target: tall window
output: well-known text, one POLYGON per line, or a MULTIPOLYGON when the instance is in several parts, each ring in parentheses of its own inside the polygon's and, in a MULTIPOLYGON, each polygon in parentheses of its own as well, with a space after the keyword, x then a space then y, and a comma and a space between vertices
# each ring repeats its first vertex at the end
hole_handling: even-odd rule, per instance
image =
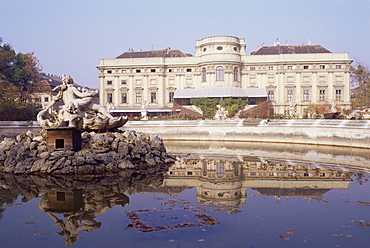
POLYGON ((111 93, 107 93, 107 103, 113 103, 113 94, 111 93))
POLYGON ((319 101, 325 101, 325 90, 319 90, 319 101))
POLYGON ((303 101, 309 101, 309 90, 303 90, 303 101))
POLYGON ((174 102, 174 92, 169 92, 169 101, 170 103, 174 102))
POLYGON ((234 70, 234 81, 237 82, 239 81, 239 72, 238 67, 235 67, 234 70))
POLYGON ((206 69, 204 66, 202 69, 202 82, 206 82, 206 69))
POLYGON ((136 92, 136 98, 135 102, 138 103, 142 103, 142 92, 138 92, 140 91, 136 92))
POLYGON ((121 103, 127 103, 127 93, 126 92, 122 92, 121 95, 121 103))
POLYGON ((216 165, 216 173, 218 177, 223 177, 224 175, 224 163, 222 162, 217 162, 216 165))
POLYGON ((217 67, 216 68, 216 81, 223 81, 224 79, 224 71, 223 67, 219 66, 217 67))
POLYGON ((157 96, 156 92, 151 92, 151 103, 156 103, 157 101, 157 96))
POLYGON ((290 102, 293 100, 293 90, 287 90, 287 101, 290 102))
POLYGON ((274 90, 269 90, 268 93, 268 101, 272 102, 273 100, 274 102, 274 90))
POLYGON ((336 90, 336 101, 341 101, 342 99, 342 90, 338 89, 340 90, 336 90))

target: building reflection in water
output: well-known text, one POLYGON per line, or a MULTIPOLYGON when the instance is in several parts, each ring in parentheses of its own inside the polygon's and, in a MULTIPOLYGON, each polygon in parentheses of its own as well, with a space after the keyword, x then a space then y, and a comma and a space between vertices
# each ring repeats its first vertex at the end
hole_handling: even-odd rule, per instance
POLYGON ((56 225, 62 229, 57 234, 66 238, 66 246, 72 245, 78 238, 80 231, 91 232, 101 227, 102 223, 96 221, 95 218, 113 207, 118 205, 123 207, 129 203, 129 195, 135 193, 179 194, 187 189, 195 187, 197 191, 197 198, 200 203, 220 209, 227 207, 236 207, 247 202, 247 187, 256 190, 261 196, 275 196, 278 200, 282 197, 299 196, 308 199, 314 198, 320 200, 326 192, 332 189, 348 189, 351 173, 342 171, 340 167, 322 165, 318 168, 308 166, 304 163, 293 163, 289 161, 273 161, 252 157, 223 157, 190 155, 178 158, 174 165, 168 169, 154 169, 140 172, 128 171, 121 175, 101 179, 81 180, 66 177, 60 178, 51 177, 0 175, 0 186, 5 189, 10 189, 15 193, 23 196, 24 203, 36 197, 43 196, 39 204, 40 209, 49 215, 56 225))
POLYGON ((191 157, 184 157, 178 160, 170 169, 166 176, 164 183, 165 191, 169 193, 169 188, 173 187, 177 188, 192 187, 196 187, 198 201, 210 206, 223 207, 235 206, 246 203, 247 193, 247 187, 256 190, 261 195, 268 195, 275 196, 278 201, 280 197, 299 196, 318 199, 325 193, 331 189, 347 189, 350 181, 350 173, 342 171, 340 167, 319 168, 307 166, 301 163, 294 164, 272 162, 266 159, 261 159, 249 157, 235 157, 231 159, 208 157, 191 155, 191 157))

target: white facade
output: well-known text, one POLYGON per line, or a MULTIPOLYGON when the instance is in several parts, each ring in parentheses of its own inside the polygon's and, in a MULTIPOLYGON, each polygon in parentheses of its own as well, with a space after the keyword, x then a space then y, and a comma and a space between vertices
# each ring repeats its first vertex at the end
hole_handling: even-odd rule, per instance
POLYGON ((169 48, 163 50, 145 51, 134 51, 130 50, 113 59, 101 59, 98 67, 100 82, 100 104, 109 108, 111 112, 124 113, 140 112, 143 106, 150 113, 172 112, 174 92, 178 89, 195 89, 213 87, 264 88, 274 108, 274 114, 286 114, 294 104, 298 116, 302 116, 310 104, 327 105, 334 102, 338 110, 350 108, 350 81, 349 68, 352 61, 347 53, 333 53, 320 46, 305 45, 301 46, 281 46, 277 44, 271 47, 263 46, 250 55, 246 55, 246 45, 244 39, 231 36, 213 36, 196 41, 196 52, 194 56, 169 48))

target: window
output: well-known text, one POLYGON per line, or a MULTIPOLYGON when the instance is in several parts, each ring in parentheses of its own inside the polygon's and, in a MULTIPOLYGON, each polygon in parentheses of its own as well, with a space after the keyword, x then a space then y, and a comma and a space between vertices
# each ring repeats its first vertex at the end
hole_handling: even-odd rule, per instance
POLYGON ((142 93, 140 92, 136 92, 136 101, 134 102, 138 103, 142 103, 142 93))
POLYGON ((216 68, 216 81, 223 81, 224 79, 224 72, 223 67, 219 66, 217 67, 216 68))
POLYGON ((325 69, 325 65, 320 65, 319 68, 321 69, 325 69))
POLYGON ((216 173, 218 177, 223 177, 224 175, 224 163, 222 162, 217 162, 216 165, 216 173))
POLYGON ((273 66, 269 66, 268 69, 269 70, 274 70, 274 67, 273 66))
POLYGON ((192 69, 191 68, 187 68, 186 71, 187 72, 192 72, 192 69))
POLYGON ((127 81, 125 80, 121 80, 121 84, 124 85, 128 84, 127 83, 127 81))
POLYGON ((234 70, 234 81, 237 82, 239 81, 239 72, 238 67, 235 67, 234 70))
POLYGON ((275 173, 273 172, 268 172, 268 176, 275 176, 275 173))
POLYGON ((309 90, 303 90, 303 101, 309 101, 309 90))
POLYGON ((141 69, 136 69, 136 73, 141 73, 141 69))
POLYGON ((293 100, 293 90, 287 90, 287 101, 290 102, 293 100))
POLYGON ((309 69, 309 66, 303 66, 303 69, 309 69))
POLYGON ((218 46, 217 49, 217 50, 221 50, 220 51, 224 48, 222 46, 218 46))
POLYGON ((107 73, 110 74, 112 73, 112 70, 107 70, 107 73))
POLYGON ((307 173, 304 173, 304 177, 309 177, 310 176, 309 173, 305 172, 307 173))
POLYGON ((37 97, 33 99, 35 100, 33 101, 37 102, 41 102, 41 98, 37 97))
POLYGON ((107 81, 107 85, 112 85, 112 81, 107 81))
POLYGON ((207 175, 207 162, 203 161, 202 161, 202 175, 205 176, 207 175))
POLYGON ((121 73, 126 73, 126 70, 121 70, 121 73))
POLYGON ((254 67, 250 67, 250 71, 255 71, 256 68, 254 67))
POLYGON ((251 97, 253 98, 248 98, 248 104, 251 105, 256 105, 256 98, 251 97))
POLYGON ((49 102, 49 97, 45 97, 44 100, 45 102, 49 102))
POLYGON ((319 101, 325 101, 325 90, 319 90, 319 101))
POLYGON ((287 68, 288 70, 292 70, 293 68, 293 66, 288 66, 287 68))
POLYGON ((113 103, 113 94, 111 93, 107 93, 107 103, 113 103))
POLYGON ((204 66, 202 69, 202 82, 206 82, 206 69, 204 66))
MULTIPOLYGON (((56 192, 57 194, 56 195, 57 201, 64 201, 62 202, 66 201, 66 193, 64 192, 56 192)), ((65 146, 61 147, 64 148, 64 147, 65 146)))
POLYGON ((272 102, 273 100, 274 102, 274 90, 269 90, 268 93, 268 101, 272 102))
POLYGON ((121 95, 121 103, 127 103, 127 93, 126 92, 122 92, 121 95))
POLYGON ((341 65, 336 65, 336 69, 341 69, 341 65))
POLYGON ((174 72, 174 69, 168 69, 168 72, 174 72))
POLYGON ((325 177, 327 175, 324 173, 319 173, 320 178, 321 177, 325 177))
POLYGON ((341 101, 342 99, 342 90, 339 89, 339 91, 337 88, 336 93, 336 101, 341 101))
POLYGON ((174 92, 169 92, 169 101, 170 103, 174 102, 174 92))
POLYGON ((156 92, 151 92, 151 103, 156 103, 157 101, 157 96, 156 92))
POLYGON ((151 69, 151 72, 156 72, 156 69, 151 69))

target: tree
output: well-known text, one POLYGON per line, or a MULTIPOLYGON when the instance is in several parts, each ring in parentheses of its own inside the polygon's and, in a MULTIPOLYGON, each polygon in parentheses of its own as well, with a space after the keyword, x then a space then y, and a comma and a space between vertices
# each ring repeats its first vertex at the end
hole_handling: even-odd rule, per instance
POLYGON ((352 98, 352 105, 354 108, 359 107, 366 106, 370 106, 370 72, 368 68, 358 63, 357 68, 355 66, 351 66, 350 70, 351 78, 351 82, 355 87, 353 91, 352 98))
POLYGON ((37 109, 30 100, 30 95, 27 90, 31 81, 35 82, 40 80, 40 75, 41 69, 39 65, 39 62, 34 53, 16 53, 12 48, 10 44, 3 44, 1 37, 0 39, 0 120, 25 120, 34 119, 37 113, 37 109))
POLYGON ((231 98, 227 98, 220 102, 220 106, 224 108, 228 111, 227 117, 230 118, 234 116, 240 109, 244 108, 247 103, 247 101, 240 98, 235 99, 231 98))
POLYGON ((191 100, 191 104, 196 106, 200 108, 202 111, 203 112, 203 116, 207 118, 213 118, 216 110, 218 109, 217 106, 219 104, 220 100, 217 98, 208 98, 205 97, 201 98, 192 98, 191 100))

